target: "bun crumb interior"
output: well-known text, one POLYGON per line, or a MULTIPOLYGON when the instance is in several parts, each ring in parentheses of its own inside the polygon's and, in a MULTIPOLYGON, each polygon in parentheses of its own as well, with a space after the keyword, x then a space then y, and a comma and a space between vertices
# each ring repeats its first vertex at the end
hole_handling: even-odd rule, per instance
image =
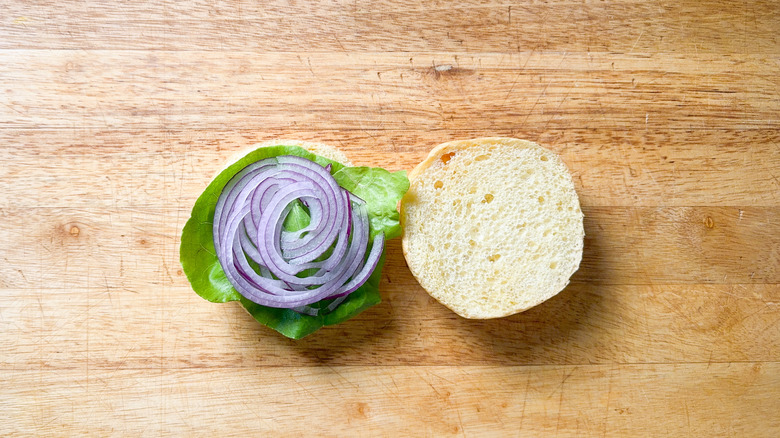
POLYGON ((484 138, 446 143, 433 149, 427 158, 410 173, 411 187, 401 202, 401 221, 404 231, 402 242, 404 255, 411 271, 425 290, 438 301, 463 317, 481 319, 503 317, 526 310, 554 296, 567 285, 572 274, 578 269, 582 256, 584 235, 583 216, 570 174, 558 155, 532 142, 509 138, 484 138))

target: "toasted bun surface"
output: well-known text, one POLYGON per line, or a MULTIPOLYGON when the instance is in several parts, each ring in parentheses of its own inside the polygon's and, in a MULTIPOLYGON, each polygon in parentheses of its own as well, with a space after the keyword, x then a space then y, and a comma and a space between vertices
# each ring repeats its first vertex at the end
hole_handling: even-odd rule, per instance
POLYGON ((552 297, 565 287, 581 261, 584 237, 583 216, 571 177, 565 165, 556 154, 532 142, 509 138, 483 138, 445 143, 433 149, 427 158, 410 173, 411 187, 401 202, 401 221, 404 231, 402 242, 404 255, 411 271, 425 290, 438 301, 463 317, 480 319, 503 317, 526 310, 552 297))

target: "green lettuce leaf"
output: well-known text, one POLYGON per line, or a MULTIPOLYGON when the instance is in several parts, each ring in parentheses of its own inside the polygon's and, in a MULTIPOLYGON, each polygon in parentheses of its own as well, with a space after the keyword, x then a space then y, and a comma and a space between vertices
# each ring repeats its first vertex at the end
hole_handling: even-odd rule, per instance
MULTIPOLYGON (((309 159, 323 166, 331 165, 331 172, 339 184, 368 203, 371 238, 383 231, 387 238, 400 236, 401 230, 396 209, 397 203, 410 186, 405 172, 390 173, 380 168, 356 167, 352 168, 311 153, 297 146, 280 145, 260 148, 251 152, 222 171, 208 186, 196 201, 189 219, 183 229, 180 250, 180 259, 183 269, 194 291, 203 298, 212 302, 240 301, 255 320, 293 339, 297 339, 312 333, 322 327, 345 321, 381 301, 378 288, 384 259, 384 254, 377 267, 366 283, 348 296, 340 305, 331 311, 317 316, 302 315, 292 310, 261 306, 241 296, 232 286, 223 271, 215 253, 212 224, 217 201, 222 191, 231 178, 247 165, 260 160, 281 155, 295 155, 309 159)), ((308 223, 309 217, 303 207, 296 205, 283 226, 289 230, 300 229, 308 223)), ((333 300, 324 300, 312 306, 325 307, 333 300)))
POLYGON ((340 186, 367 202, 371 233, 371 239, 383 231, 387 240, 401 236, 401 229, 397 207, 400 198, 409 189, 410 183, 404 171, 400 171, 393 173, 381 168, 359 167, 344 167, 333 173, 334 178, 340 186))

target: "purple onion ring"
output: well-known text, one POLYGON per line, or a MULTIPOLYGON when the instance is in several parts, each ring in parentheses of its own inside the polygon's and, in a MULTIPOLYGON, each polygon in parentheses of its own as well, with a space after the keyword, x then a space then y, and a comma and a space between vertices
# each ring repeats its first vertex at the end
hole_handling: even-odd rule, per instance
POLYGON ((258 304, 271 307, 295 309, 301 313, 317 314, 318 309, 308 306, 324 299, 337 298, 326 310, 333 310, 343 298, 366 282, 378 263, 384 244, 384 235, 380 233, 370 243, 368 214, 366 203, 339 186, 330 173, 330 166, 325 168, 307 159, 295 156, 281 156, 258 161, 244 168, 231 179, 223 190, 216 205, 213 226, 214 243, 218 259, 229 281, 242 296, 258 304), (307 207, 311 222, 299 231, 285 231, 283 225, 296 201, 307 207))

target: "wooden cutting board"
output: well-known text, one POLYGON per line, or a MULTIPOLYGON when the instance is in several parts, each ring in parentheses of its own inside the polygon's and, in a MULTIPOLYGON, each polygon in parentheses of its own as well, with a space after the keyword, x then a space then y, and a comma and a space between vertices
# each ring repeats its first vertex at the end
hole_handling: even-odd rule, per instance
POLYGON ((779 436, 780 430, 780 4, 776 2, 681 1, 519 2, 493 0, 418 1, 160 1, 150 2, 4 1, 0 18, 0 213, 3 223, 0 276, 0 435, 323 436, 779 436), (532 139, 559 153, 570 168, 583 205, 587 235, 582 266, 562 294, 525 313, 498 320, 463 320, 428 297, 407 270, 398 241, 389 242, 382 286, 384 302, 348 322, 293 342, 256 323, 237 304, 209 304, 191 291, 178 262, 179 233, 197 196, 228 157, 256 142, 278 137, 328 142, 344 150, 356 164, 411 170, 432 147, 444 141, 491 135, 532 139))

